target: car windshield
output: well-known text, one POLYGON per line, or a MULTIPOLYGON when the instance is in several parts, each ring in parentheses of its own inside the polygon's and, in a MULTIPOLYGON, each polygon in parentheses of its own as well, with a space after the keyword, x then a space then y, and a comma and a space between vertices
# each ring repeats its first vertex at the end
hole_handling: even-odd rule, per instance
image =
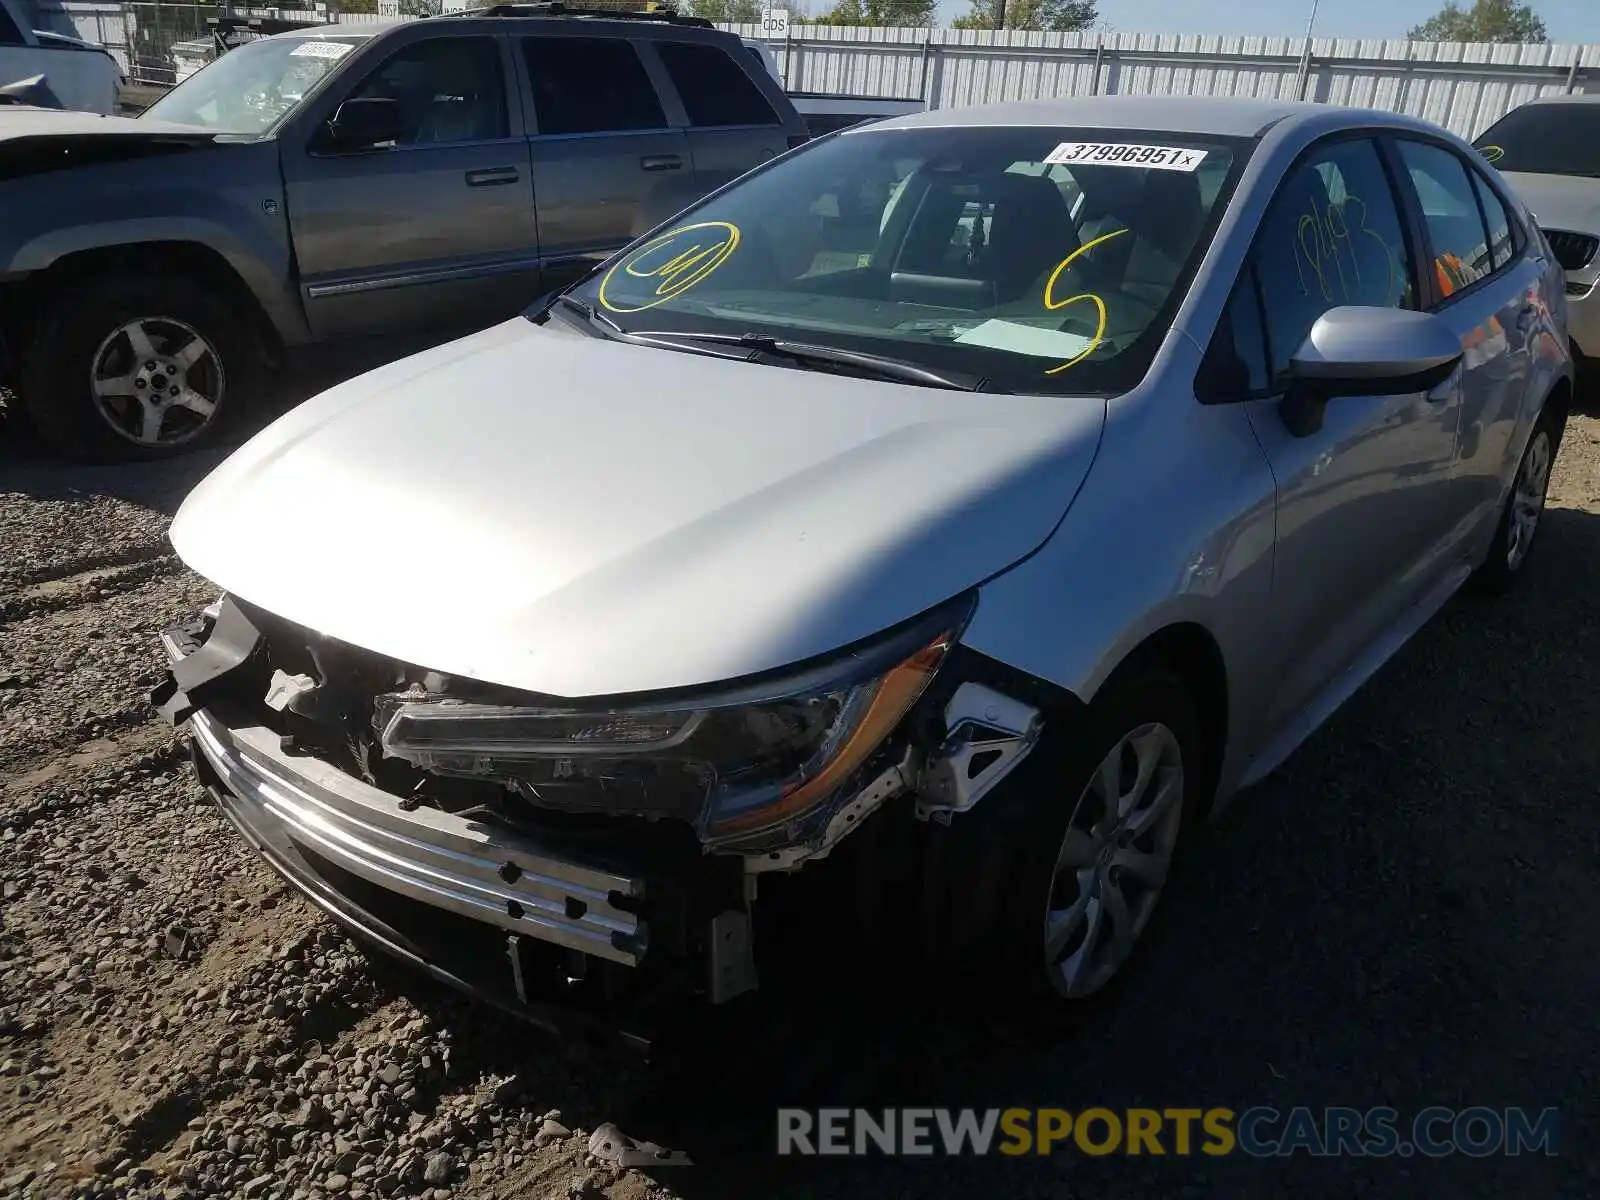
POLYGON ((192 75, 146 109, 143 117, 199 127, 220 133, 254 135, 265 133, 290 110, 348 54, 366 39, 359 37, 332 35, 327 37, 255 40, 231 50, 192 75))
POLYGON ((1246 139, 1198 138, 1180 133, 1021 127, 879 129, 867 127, 818 142, 679 215, 669 228, 639 240, 568 294, 626 332, 782 339, 911 362, 932 371, 980 378, 993 390, 1021 393, 1105 393, 1127 390, 1144 377, 1252 144, 1246 139))
POLYGON ((1501 172, 1600 177, 1600 102, 1592 103, 1532 104, 1513 110, 1477 139, 1475 145, 1501 172))

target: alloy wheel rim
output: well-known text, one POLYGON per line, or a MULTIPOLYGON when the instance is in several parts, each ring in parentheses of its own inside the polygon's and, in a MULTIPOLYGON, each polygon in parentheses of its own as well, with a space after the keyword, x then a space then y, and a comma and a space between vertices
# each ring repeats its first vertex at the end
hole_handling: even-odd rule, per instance
POLYGON ((1072 999, 1087 996, 1103 988, 1123 967, 1151 917, 1169 874, 1183 821, 1184 777, 1181 747, 1170 727, 1152 722, 1128 732, 1105 756, 1080 795, 1058 853, 1044 921, 1044 957, 1049 980, 1057 992, 1072 999))
POLYGON ((108 426, 122 438, 145 447, 168 447, 191 441, 210 425, 224 396, 226 380, 220 356, 212 345, 189 324, 167 317, 142 317, 123 324, 102 341, 93 358, 89 382, 97 411, 108 426))
POLYGON ((1525 454, 1514 485, 1510 508, 1506 558, 1507 566, 1513 570, 1518 569, 1526 558, 1539 525, 1544 507, 1551 465, 1550 440, 1545 430, 1537 431, 1525 454))

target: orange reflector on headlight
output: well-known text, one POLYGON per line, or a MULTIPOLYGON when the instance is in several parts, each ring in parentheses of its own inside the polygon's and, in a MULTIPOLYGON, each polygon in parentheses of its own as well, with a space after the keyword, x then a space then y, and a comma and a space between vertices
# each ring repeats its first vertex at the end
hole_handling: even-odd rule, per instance
POLYGON ((775 802, 732 816, 714 826, 713 833, 718 837, 768 827, 807 811, 844 783, 887 738, 930 683, 953 644, 955 635, 949 631, 887 672, 878 683, 875 694, 859 722, 819 770, 787 787, 775 802))

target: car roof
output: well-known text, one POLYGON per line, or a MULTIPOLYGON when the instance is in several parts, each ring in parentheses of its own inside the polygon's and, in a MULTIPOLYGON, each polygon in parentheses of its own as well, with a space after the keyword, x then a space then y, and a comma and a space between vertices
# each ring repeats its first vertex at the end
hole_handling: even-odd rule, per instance
MULTIPOLYGON (((426 18, 430 28, 454 21, 517 21, 532 20, 581 22, 583 26, 624 26, 630 28, 671 28, 678 31, 693 30, 699 33, 717 34, 715 27, 681 21, 642 19, 623 10, 613 14, 600 10, 575 9, 564 11, 555 10, 540 12, 498 12, 480 9, 444 13, 426 18)), ((415 24, 421 17, 363 21, 358 25, 332 23, 302 27, 271 35, 272 40, 312 39, 325 40, 336 37, 343 39, 368 39, 403 26, 415 24)))
MULTIPOLYGON (((875 132, 891 128, 1056 125, 1116 129, 1155 129, 1200 135, 1253 137, 1285 119, 1329 113, 1330 106, 1318 103, 1239 98, 1118 95, 1062 98, 934 110, 875 122, 875 132)), ((1393 114, 1383 114, 1385 120, 1393 119, 1393 114)))
POLYGON ((1600 93, 1576 93, 1559 95, 1537 97, 1518 107, 1541 106, 1564 104, 1600 104, 1600 93))

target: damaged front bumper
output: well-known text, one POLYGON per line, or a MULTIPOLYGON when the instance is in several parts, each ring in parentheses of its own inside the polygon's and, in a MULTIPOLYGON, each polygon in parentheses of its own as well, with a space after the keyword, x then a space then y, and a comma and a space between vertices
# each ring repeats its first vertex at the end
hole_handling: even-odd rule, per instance
POLYGON ((304 745, 279 704, 288 675, 271 667, 278 645, 255 622, 277 629, 276 620, 223 598, 194 623, 162 633, 171 673, 150 699, 173 725, 191 724, 191 752, 200 780, 230 820, 269 863, 313 902, 359 936, 454 986, 546 1027, 600 1032, 647 1046, 699 999, 718 1006, 755 989, 757 982, 749 916, 760 876, 828 857, 835 844, 891 800, 915 794, 914 816, 945 821, 970 808, 1029 752, 1040 731, 1039 711, 957 673, 934 689, 904 723, 922 732, 894 737, 857 777, 841 783, 825 824, 792 822, 812 832, 790 845, 718 854, 692 837, 689 823, 664 820, 648 823, 639 837, 613 837, 628 821, 610 815, 578 827, 511 816, 479 805, 458 810, 419 799, 361 760, 343 759, 326 744, 304 745))
POLYGON ((296 889, 357 936, 441 981, 551 1030, 594 1034, 648 1049, 688 997, 724 1003, 755 987, 739 863, 704 863, 690 886, 647 865, 638 868, 542 841, 474 816, 411 804, 298 748, 294 740, 268 727, 238 697, 234 677, 254 656, 260 635, 239 609, 222 601, 208 609, 201 624, 168 629, 160 635, 172 670, 150 699, 170 722, 191 728, 191 756, 201 784, 247 841, 296 889))
POLYGON ((252 825, 268 828, 333 864, 386 890, 464 917, 610 961, 637 967, 647 953, 649 929, 636 910, 646 890, 643 879, 554 856, 528 839, 435 809, 400 810, 395 798, 310 757, 291 756, 282 749, 280 736, 220 704, 195 714, 191 723, 194 748, 252 825))

